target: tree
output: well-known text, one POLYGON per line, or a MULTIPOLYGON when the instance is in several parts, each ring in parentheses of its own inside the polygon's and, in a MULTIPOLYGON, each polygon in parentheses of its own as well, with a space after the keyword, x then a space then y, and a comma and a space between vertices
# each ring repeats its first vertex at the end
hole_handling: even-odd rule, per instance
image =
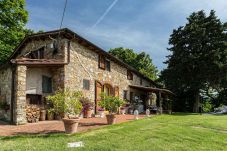
POLYGON ((25 9, 25 0, 1 0, 0 3, 0 51, 0 64, 2 63, 9 57, 13 50, 19 43, 25 35, 26 33, 30 33, 32 31, 30 30, 25 29, 25 24, 27 23, 28 19, 28 13, 25 9))
POLYGON ((188 105, 190 110, 197 112, 200 98, 200 91, 210 87, 214 88, 218 87, 222 79, 226 74, 225 65, 227 61, 227 53, 224 43, 226 39, 224 29, 224 25, 215 15, 215 11, 212 10, 208 16, 202 11, 194 12, 187 18, 187 22, 185 26, 182 26, 177 29, 173 31, 172 35, 170 36, 169 43, 172 46, 168 49, 171 53, 171 55, 167 56, 167 60, 165 63, 169 66, 161 72, 161 78, 163 79, 166 86, 168 88, 178 95, 178 98, 175 103, 175 107, 179 109, 188 105), (181 106, 177 105, 180 104, 181 106))
POLYGON ((158 72, 157 67, 154 66, 152 62, 152 60, 149 55, 144 52, 139 53, 135 53, 133 49, 131 49, 119 47, 119 48, 110 49, 109 53, 121 60, 125 63, 128 64, 133 67, 146 76, 153 80, 156 80, 158 72))

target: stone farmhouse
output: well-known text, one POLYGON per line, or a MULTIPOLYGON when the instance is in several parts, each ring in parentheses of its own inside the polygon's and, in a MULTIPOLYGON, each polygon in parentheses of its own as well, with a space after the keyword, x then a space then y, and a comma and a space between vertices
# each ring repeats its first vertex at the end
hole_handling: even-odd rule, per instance
POLYGON ((95 112, 98 107, 97 102, 100 101, 100 93, 104 92, 109 95, 114 95, 127 100, 131 103, 136 99, 141 100, 142 110, 146 108, 146 101, 149 97, 149 93, 156 93, 158 97, 157 103, 161 111, 169 109, 169 105, 165 105, 165 100, 169 100, 168 98, 172 93, 168 90, 158 88, 157 84, 130 66, 124 63, 97 46, 67 28, 63 29, 35 34, 25 37, 5 64, 0 67, 0 101, 5 101, 9 106, 8 112, 0 112, 0 118, 10 121, 15 124, 24 124, 27 122, 25 109, 26 103, 43 105, 46 96, 52 94, 60 88, 63 89, 68 88, 71 90, 82 91, 83 94, 90 99, 95 102, 95 112))

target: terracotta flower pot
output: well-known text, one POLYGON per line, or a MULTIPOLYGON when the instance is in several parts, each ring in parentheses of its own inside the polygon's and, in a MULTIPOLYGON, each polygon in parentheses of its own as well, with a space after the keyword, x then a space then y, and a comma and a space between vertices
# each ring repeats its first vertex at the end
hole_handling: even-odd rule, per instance
POLYGON ((91 118, 92 116, 93 110, 87 110, 86 113, 85 117, 87 118, 91 118))
POLYGON ((109 125, 117 123, 116 122, 116 116, 113 114, 108 114, 107 116, 106 114, 107 122, 108 126, 109 125))
POLYGON ((64 123, 65 131, 66 133, 71 134, 78 132, 77 131, 79 120, 80 119, 68 119, 64 118, 62 119, 64 123))

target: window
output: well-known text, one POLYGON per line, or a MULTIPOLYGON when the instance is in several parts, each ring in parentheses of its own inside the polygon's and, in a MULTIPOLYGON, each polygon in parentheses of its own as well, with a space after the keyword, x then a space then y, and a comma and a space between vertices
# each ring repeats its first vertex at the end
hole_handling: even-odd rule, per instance
POLYGON ((114 96, 114 91, 113 87, 109 84, 104 84, 103 86, 103 90, 104 94, 106 94, 108 96, 114 96))
POLYGON ((103 69, 104 71, 105 69, 105 57, 101 55, 99 55, 99 68, 103 69))
POLYGON ((127 100, 125 99, 127 99, 127 95, 128 91, 126 90, 124 90, 123 93, 123 99, 127 100))
POLYGON ((83 79, 83 89, 88 90, 90 89, 90 81, 85 79, 83 79))
POLYGON ((132 72, 128 70, 127 73, 127 79, 129 80, 133 80, 133 76, 132 72))
POLYGON ((44 47, 43 47, 39 49, 31 52, 30 54, 30 58, 33 59, 43 59, 44 57, 44 47))
POLYGON ((52 78, 51 77, 43 76, 42 77, 42 92, 45 93, 52 93, 52 78))
POLYGON ((99 68, 105 70, 110 71, 111 69, 110 70, 111 65, 110 64, 110 60, 106 59, 103 55, 99 55, 99 68))
POLYGON ((107 72, 108 71, 112 70, 110 68, 110 61, 108 60, 106 60, 105 64, 107 72))
POLYGON ((143 85, 143 80, 144 79, 140 78, 140 85, 143 85))

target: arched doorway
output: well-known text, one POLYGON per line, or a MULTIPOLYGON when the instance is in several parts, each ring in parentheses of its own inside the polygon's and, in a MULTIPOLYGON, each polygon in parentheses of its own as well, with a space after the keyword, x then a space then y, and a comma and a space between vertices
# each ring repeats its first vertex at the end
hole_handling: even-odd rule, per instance
POLYGON ((101 101, 101 94, 103 93, 107 95, 108 96, 119 96, 119 87, 115 86, 117 87, 113 87, 111 84, 107 83, 102 84, 101 82, 97 81, 95 83, 95 111, 97 112, 99 108, 99 101, 101 101))
POLYGON ((114 95, 113 91, 113 87, 109 84, 104 84, 103 87, 103 92, 108 96, 113 96, 114 95))

